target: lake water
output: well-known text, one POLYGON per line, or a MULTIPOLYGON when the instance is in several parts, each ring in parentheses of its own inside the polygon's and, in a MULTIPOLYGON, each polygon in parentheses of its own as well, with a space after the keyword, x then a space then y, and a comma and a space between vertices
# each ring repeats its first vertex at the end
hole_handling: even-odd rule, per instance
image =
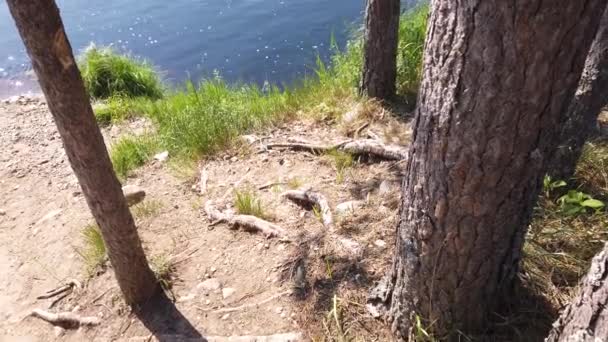
MULTIPOLYGON (((137 56, 145 57, 162 70, 169 81, 178 82, 188 78, 195 80, 212 75, 215 69, 228 81, 286 83, 313 71, 315 56, 319 55, 325 59, 329 56, 329 44, 332 33, 340 47, 344 45, 350 31, 361 24, 362 13, 365 5, 364 0, 172 0, 109 0, 101 1, 57 0, 70 42, 76 54, 92 42, 101 45, 109 45, 137 56)), ((0 0, 0 98, 37 89, 36 82, 28 76, 29 61, 5 2, 0 0)))

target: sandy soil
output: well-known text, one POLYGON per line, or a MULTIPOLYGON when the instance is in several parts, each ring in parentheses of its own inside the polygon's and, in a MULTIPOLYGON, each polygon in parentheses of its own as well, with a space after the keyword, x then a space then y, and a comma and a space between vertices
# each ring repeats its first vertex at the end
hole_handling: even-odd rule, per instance
MULTIPOLYGON (((389 263, 397 208, 400 162, 359 162, 338 177, 331 159, 302 152, 266 150, 263 143, 295 137, 311 141, 340 141, 337 128, 319 123, 295 122, 260 133, 237 148, 203 162, 195 168, 173 165, 172 161, 153 161, 133 173, 124 183, 144 187, 150 212, 136 214, 136 221, 148 257, 169 259, 174 262, 172 289, 163 303, 151 303, 145 317, 134 313, 122 303, 111 269, 89 279, 78 251, 83 247, 82 230, 92 219, 66 157, 51 117, 42 99, 20 97, 0 104, 0 267, 0 339, 13 340, 20 336, 36 341, 145 341, 149 339, 162 341, 201 340, 215 336, 268 335, 282 333, 300 334, 302 340, 338 338, 342 330, 359 340, 387 340, 389 336, 382 323, 373 320, 363 309, 366 292, 383 274, 389 263), (295 184, 310 185, 327 196, 332 208, 345 201, 360 200, 365 203, 361 209, 336 216, 340 235, 357 241, 364 251, 358 256, 334 256, 328 243, 298 244, 326 230, 313 212, 285 200, 279 194, 295 184), (211 225, 202 209, 205 201, 212 200, 223 210, 231 210, 235 189, 250 189, 258 195, 275 223, 286 229, 293 239, 286 241, 240 230, 233 230, 224 224, 211 225), (28 315, 34 307, 102 318, 102 324, 93 328, 61 329, 28 315), (35 297, 74 277, 85 285, 48 309, 55 298, 39 300, 35 297), (292 269, 296 260, 306 266, 306 290, 300 297, 295 294, 292 269), (208 191, 202 195, 198 190, 199 170, 203 167, 208 171, 208 191), (332 310, 334 297, 340 304, 340 327, 326 315, 332 310), (260 186, 271 182, 282 183, 259 191, 260 186)), ((149 126, 140 120, 104 130, 109 143, 125 132, 138 134, 149 126)), ((373 128, 388 136, 394 123, 373 128)))

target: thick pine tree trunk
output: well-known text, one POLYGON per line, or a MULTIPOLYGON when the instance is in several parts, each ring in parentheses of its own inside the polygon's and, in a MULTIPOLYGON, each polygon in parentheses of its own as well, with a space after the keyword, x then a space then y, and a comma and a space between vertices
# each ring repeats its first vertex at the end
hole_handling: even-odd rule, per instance
POLYGON ((588 273, 582 282, 578 295, 572 301, 564 310, 558 320, 554 323, 554 327, 546 340, 548 342, 585 342, 608 341, 608 244, 606 244, 603 250, 594 257, 592 264, 588 273))
POLYGON ((154 276, 148 265, 134 222, 123 195, 120 184, 115 175, 100 131, 95 121, 92 109, 63 26, 57 6, 53 0, 7 0, 9 7, 32 62, 35 71, 60 134, 71 165, 78 179, 89 207, 101 230, 116 277, 127 303, 131 304, 143 301, 151 296, 157 289, 157 284, 154 276))
POLYGON ((603 15, 599 28, 588 55, 583 73, 576 93, 566 113, 567 118, 563 127, 560 143, 548 169, 549 174, 555 179, 568 179, 573 175, 584 145, 595 129, 600 111, 608 102, 608 9, 603 15))
POLYGON ((371 298, 389 305, 389 315, 393 330, 399 338, 407 338, 417 315, 439 338, 456 329, 472 333, 482 328, 502 297, 509 292, 518 269, 524 236, 548 161, 559 138, 560 120, 576 89, 588 51, 607 2, 600 0, 574 1, 567 0, 518 2, 497 0, 433 0, 427 32, 423 76, 414 123, 414 135, 404 181, 394 263, 387 279, 386 291, 373 293, 371 298))
POLYGON ((396 69, 396 63, 400 8, 400 0, 367 0, 364 41, 364 57, 363 70, 360 88, 361 93, 371 97, 382 99, 388 99, 395 95, 396 69))

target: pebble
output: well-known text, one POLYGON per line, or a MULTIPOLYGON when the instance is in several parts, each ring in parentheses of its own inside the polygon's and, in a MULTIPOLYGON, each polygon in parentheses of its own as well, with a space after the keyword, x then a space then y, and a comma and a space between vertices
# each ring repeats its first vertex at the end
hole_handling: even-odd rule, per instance
POLYGON ((6 211, 2 209, 0 209, 0 216, 2 216, 6 215, 6 211))
POLYGON ((222 295, 224 299, 226 299, 233 295, 236 291, 234 288, 226 288, 222 289, 222 295))
POLYGON ((186 302, 192 300, 196 297, 196 294, 192 293, 185 296, 181 297, 176 301, 181 302, 186 302))
POLYGON ((169 155, 168 151, 164 151, 155 155, 154 154, 154 159, 159 161, 162 162, 166 161, 168 159, 169 155))
POLYGON ((386 246, 386 242, 383 240, 377 239, 374 243, 377 247, 381 248, 385 248, 386 246))
POLYGON ((341 203, 336 206, 335 211, 337 214, 342 215, 352 213, 358 209, 359 209, 364 206, 365 202, 364 201, 360 201, 354 200, 356 201, 350 201, 341 203))
POLYGON ((211 278, 202 282, 197 285, 197 288, 206 290, 211 291, 219 290, 221 287, 221 282, 216 278, 211 278))
POLYGON ((228 313, 224 315, 220 318, 223 320, 227 320, 230 316, 230 314, 228 313))

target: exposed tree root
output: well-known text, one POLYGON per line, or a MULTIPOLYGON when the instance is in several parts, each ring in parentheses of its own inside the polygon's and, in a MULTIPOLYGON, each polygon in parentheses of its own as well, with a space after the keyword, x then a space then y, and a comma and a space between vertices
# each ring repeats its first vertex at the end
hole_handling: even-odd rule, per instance
POLYGON ((334 150, 337 150, 349 153, 355 155, 364 155, 389 160, 402 160, 407 158, 408 152, 405 147, 397 145, 387 145, 378 140, 370 139, 358 139, 356 140, 350 140, 331 145, 321 145, 298 141, 283 143, 273 143, 265 145, 268 148, 287 148, 295 150, 299 150, 308 151, 315 154, 324 153, 334 150))
POLYGON ((80 282, 74 279, 70 279, 67 283, 59 287, 52 290, 47 291, 46 293, 41 295, 36 298, 39 299, 47 299, 58 295, 65 292, 73 289, 74 288, 81 288, 81 285, 82 286, 80 282))
POLYGON ((328 227, 332 227, 333 223, 333 217, 327 200, 325 196, 317 192, 313 192, 310 187, 297 190, 290 190, 283 193, 282 196, 290 200, 297 202, 315 206, 318 208, 324 226, 328 227))
POLYGON ((286 235, 286 231, 280 226, 254 216, 248 215, 237 215, 229 213, 223 213, 214 207, 211 201, 207 201, 204 209, 209 219, 213 222, 222 222, 227 223, 231 226, 236 227, 240 227, 250 231, 261 232, 267 237, 283 237, 286 235))
POLYGON ((41 319, 54 325, 60 326, 66 328, 76 328, 80 326, 95 326, 100 324, 101 320, 97 317, 92 316, 90 317, 82 317, 72 312, 51 313, 40 309, 33 309, 30 315, 41 319))
POLYGON ((316 207, 319 211, 323 225, 328 228, 330 240, 337 248, 336 252, 339 254, 343 254, 359 256, 362 254, 362 249, 359 243, 354 240, 338 235, 335 231, 333 220, 333 216, 328 202, 325 196, 317 192, 313 192, 310 187, 306 187, 299 190, 290 190, 283 193, 282 196, 297 203, 302 203, 306 205, 311 205, 316 207))
POLYGON ((258 336, 254 335, 244 335, 240 336, 236 335, 230 336, 214 336, 192 337, 188 337, 180 335, 172 335, 166 334, 132 337, 117 340, 117 342, 143 342, 164 341, 187 342, 199 342, 203 341, 212 342, 295 342, 304 341, 302 334, 295 332, 289 332, 287 333, 281 333, 270 335, 262 335, 258 336))
POLYGON ((234 307, 222 308, 218 309, 204 308, 198 308, 200 311, 205 312, 223 313, 227 313, 244 310, 251 308, 257 307, 268 303, 276 299, 286 295, 290 295, 294 292, 291 290, 287 290, 274 295, 261 301, 256 303, 246 304, 234 307))

